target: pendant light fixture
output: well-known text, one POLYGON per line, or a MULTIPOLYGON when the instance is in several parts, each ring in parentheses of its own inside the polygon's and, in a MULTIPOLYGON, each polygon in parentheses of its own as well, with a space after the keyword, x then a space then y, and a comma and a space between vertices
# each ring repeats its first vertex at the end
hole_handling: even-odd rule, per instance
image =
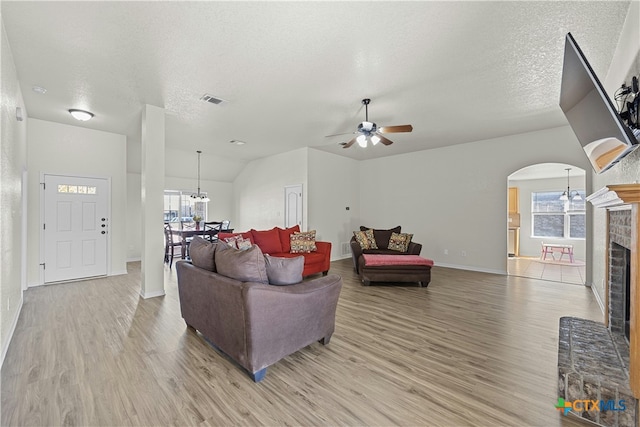
POLYGON ((567 172, 567 190, 563 192, 559 199, 559 200, 564 201, 578 201, 582 200, 582 198, 577 190, 570 190, 569 177, 569 175, 571 168, 564 168, 567 172))
POLYGON ((202 194, 201 195, 200 186, 200 156, 202 152, 202 151, 198 150, 197 152, 198 158, 197 179, 197 194, 192 194, 191 197, 196 202, 209 202, 210 200, 206 195, 202 194))

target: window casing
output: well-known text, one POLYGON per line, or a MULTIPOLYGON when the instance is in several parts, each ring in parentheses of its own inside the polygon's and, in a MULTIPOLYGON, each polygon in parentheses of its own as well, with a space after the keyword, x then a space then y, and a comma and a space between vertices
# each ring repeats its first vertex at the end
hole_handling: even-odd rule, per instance
MULTIPOLYGON (((531 208, 532 237, 545 238, 583 239, 586 237, 585 206, 585 194, 584 190, 576 190, 582 199, 565 201, 559 200, 564 191, 532 192, 532 210, 531 208)), ((571 191, 575 195, 575 189, 571 191)))

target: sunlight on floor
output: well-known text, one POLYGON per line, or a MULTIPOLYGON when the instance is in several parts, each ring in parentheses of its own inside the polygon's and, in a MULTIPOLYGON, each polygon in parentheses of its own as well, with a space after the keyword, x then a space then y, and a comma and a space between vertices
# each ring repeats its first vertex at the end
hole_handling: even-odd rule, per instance
POLYGON ((568 262, 541 261, 538 257, 510 257, 508 260, 508 274, 511 275, 552 281, 570 284, 577 284, 584 285, 585 281, 585 262, 577 259, 573 264, 568 262))

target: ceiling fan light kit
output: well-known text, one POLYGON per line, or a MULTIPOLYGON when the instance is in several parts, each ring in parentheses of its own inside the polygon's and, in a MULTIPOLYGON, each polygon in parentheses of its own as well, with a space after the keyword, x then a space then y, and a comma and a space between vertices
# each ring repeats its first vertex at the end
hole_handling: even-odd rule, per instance
MULTIPOLYGON (((344 148, 350 148, 356 141, 361 148, 366 148, 369 142, 374 146, 381 142, 385 145, 389 145, 394 142, 381 135, 387 133, 412 132, 412 125, 404 125, 394 126, 378 127, 377 124, 368 120, 368 106, 371 101, 368 97, 362 100, 362 104, 365 105, 365 120, 358 125, 357 130, 352 133, 358 135, 347 142, 341 143, 339 144, 344 148)), ((334 135, 328 135, 327 137, 342 135, 345 134, 336 134, 334 135)))

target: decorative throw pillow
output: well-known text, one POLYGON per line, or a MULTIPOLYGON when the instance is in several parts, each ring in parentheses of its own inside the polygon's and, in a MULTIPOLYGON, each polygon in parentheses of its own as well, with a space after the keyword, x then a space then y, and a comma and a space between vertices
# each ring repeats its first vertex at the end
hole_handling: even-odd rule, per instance
MULTIPOLYGON (((392 233, 401 233, 401 226, 398 226, 388 230, 382 229, 372 229, 375 237, 376 244, 379 249, 388 249, 388 244, 392 233)), ((360 231, 365 231, 371 228, 360 226, 360 231)))
POLYGON ((215 254, 217 243, 210 242, 198 236, 195 235, 189 246, 189 252, 192 264, 195 266, 209 271, 216 272, 215 259, 215 254))
POLYGON ((378 249, 373 233, 373 230, 370 229, 365 231, 354 231, 354 236, 356 240, 360 245, 363 250, 368 249, 378 249))
POLYGON ((373 229, 368 229, 364 232, 369 242, 369 249, 378 249, 377 242, 376 242, 373 229))
POLYGON ((253 237, 251 233, 252 232, 237 233, 219 232, 217 235, 219 239, 220 240, 224 240, 227 238, 238 236, 242 236, 245 240, 250 240, 253 245, 255 243, 253 237))
POLYGON ((270 285, 289 285, 299 283, 302 281, 302 274, 304 267, 304 257, 300 256, 292 258, 273 257, 269 255, 264 255, 268 280, 270 285))
POLYGON ((414 234, 402 233, 392 233, 390 238, 389 243, 387 248, 391 250, 402 252, 406 252, 407 251, 412 238, 414 234))
POLYGON ((252 244, 250 240, 248 239, 244 239, 241 235, 237 235, 239 236, 228 237, 223 240, 231 247, 235 249, 241 250, 245 250, 251 248, 252 244))
POLYGON ((216 251, 215 256, 215 262, 218 274, 237 280, 245 282, 256 282, 265 284, 269 283, 266 268, 265 259, 260 249, 257 245, 253 245, 250 249, 241 251, 233 248, 229 248, 222 251, 216 251))
POLYGON ((316 230, 312 230, 305 232, 296 232, 290 236, 291 253, 306 253, 316 251, 317 249, 315 241, 316 230))

